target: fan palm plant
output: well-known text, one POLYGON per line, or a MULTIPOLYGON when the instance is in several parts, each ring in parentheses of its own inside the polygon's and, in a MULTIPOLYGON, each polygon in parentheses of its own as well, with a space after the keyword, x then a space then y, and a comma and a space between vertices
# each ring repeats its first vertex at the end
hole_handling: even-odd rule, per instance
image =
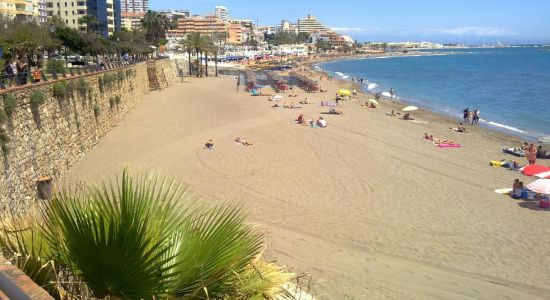
POLYGON ((281 294, 281 284, 294 276, 270 265, 258 261, 263 242, 263 235, 245 223, 246 215, 238 205, 220 204, 210 208, 196 205, 197 199, 185 186, 165 177, 146 175, 134 177, 125 170, 120 179, 97 186, 62 191, 40 209, 41 213, 25 222, 11 220, 1 229, 0 244, 5 255, 19 264, 27 274, 44 286, 51 285, 50 294, 57 295, 69 293, 77 298, 90 291, 96 298, 141 299, 164 298, 199 299, 260 299, 253 296, 281 294), (72 286, 63 286, 70 281, 72 286))

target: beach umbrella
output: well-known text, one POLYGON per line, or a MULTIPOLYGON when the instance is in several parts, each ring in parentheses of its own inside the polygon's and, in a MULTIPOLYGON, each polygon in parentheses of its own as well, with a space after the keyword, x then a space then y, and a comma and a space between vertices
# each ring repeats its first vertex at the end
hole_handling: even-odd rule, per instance
POLYGON ((418 110, 418 107, 414 106, 408 106, 404 108, 403 107, 402 111, 406 112, 418 110))
POLYGON ((536 177, 541 178, 545 178, 550 179, 550 171, 546 171, 546 172, 539 173, 534 175, 536 177))
POLYGON ((377 102, 379 101, 377 101, 374 99, 368 99, 368 101, 376 105, 380 104, 377 102))
POLYGON ((550 179, 539 179, 527 185, 526 188, 534 192, 544 194, 550 194, 550 179))
POLYGON ((534 176, 537 174, 538 174, 550 171, 550 168, 540 165, 529 165, 527 166, 526 166, 521 170, 524 175, 529 176, 534 176))
POLYGON ((336 92, 340 95, 349 96, 352 94, 349 90, 343 89, 340 89, 336 92))

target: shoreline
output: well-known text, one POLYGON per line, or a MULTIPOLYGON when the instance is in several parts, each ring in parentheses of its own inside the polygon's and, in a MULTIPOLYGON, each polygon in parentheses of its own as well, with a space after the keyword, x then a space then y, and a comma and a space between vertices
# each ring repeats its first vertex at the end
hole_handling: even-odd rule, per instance
MULTIPOLYGON (((482 118, 478 124, 474 125, 467 125, 470 127, 472 126, 479 127, 504 135, 510 138, 510 139, 526 141, 538 144, 538 138, 545 136, 547 135, 543 133, 532 132, 528 130, 524 130, 505 124, 496 123, 490 120, 486 120, 482 118)), ((352 60, 370 59, 381 56, 370 56, 366 58, 354 57, 343 58, 345 59, 334 59, 323 61, 308 62, 306 65, 310 72, 317 73, 321 71, 315 69, 315 67, 321 68, 322 72, 334 74, 333 80, 338 80, 347 83, 353 84, 356 90, 373 97, 375 93, 368 90, 365 84, 361 86, 354 83, 349 79, 337 78, 335 72, 323 70, 319 65, 325 63, 352 60)), ((460 116, 459 111, 456 116, 452 112, 446 113, 442 110, 438 110, 436 106, 425 105, 414 100, 399 97, 394 99, 382 96, 381 99, 388 101, 399 101, 403 106, 412 105, 418 106, 422 110, 426 111, 446 117, 456 122, 463 122, 463 120, 460 116)), ((386 55, 382 57, 396 57, 419 56, 415 54, 411 55, 386 55)), ((421 56, 436 56, 441 54, 434 52, 429 52, 428 54, 424 54, 421 56)), ((459 55, 460 53, 447 52, 443 55, 459 55)))

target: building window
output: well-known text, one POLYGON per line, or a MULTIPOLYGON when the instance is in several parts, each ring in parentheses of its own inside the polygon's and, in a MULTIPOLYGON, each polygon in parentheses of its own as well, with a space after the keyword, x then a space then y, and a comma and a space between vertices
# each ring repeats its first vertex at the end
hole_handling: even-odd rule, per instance
POLYGON ((68 14, 68 11, 65 11, 65 16, 69 15, 68 14))
POLYGON ((75 15, 75 11, 72 11, 72 15, 75 15))
POLYGON ((64 3, 65 5, 66 8, 68 5, 68 3, 67 2, 64 3))
POLYGON ((74 7, 74 2, 71 2, 71 6, 74 7))
POLYGON ((74 20, 73 18, 72 23, 75 24, 75 19, 74 20))
POLYGON ((56 3, 58 8, 60 7, 60 4, 58 3, 56 3))
POLYGON ((66 24, 68 24, 68 20, 65 20, 66 24))

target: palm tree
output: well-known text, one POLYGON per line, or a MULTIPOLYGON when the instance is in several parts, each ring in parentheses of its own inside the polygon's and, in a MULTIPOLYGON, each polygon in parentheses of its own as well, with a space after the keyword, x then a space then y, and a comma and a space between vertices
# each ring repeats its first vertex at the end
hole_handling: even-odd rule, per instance
POLYGON ((141 22, 144 29, 145 33, 146 40, 156 46, 158 46, 161 40, 165 39, 166 35, 166 30, 170 29, 170 23, 169 19, 165 16, 153 11, 149 10, 144 16, 141 22))
POLYGON ((189 76, 191 76, 192 75, 191 68, 192 70, 191 53, 192 53, 194 49, 191 39, 189 39, 189 36, 181 43, 184 50, 185 51, 187 52, 188 56, 188 60, 189 76))
POLYGON ((207 47, 209 42, 207 36, 200 34, 202 33, 195 32, 194 33, 190 33, 187 37, 188 40, 197 55, 198 62, 197 67, 197 77, 200 77, 201 73, 200 71, 202 64, 202 55, 207 47))
POLYGON ((240 207, 230 204, 219 204, 213 207, 199 207, 196 203, 205 203, 188 191, 186 187, 166 177, 146 175, 135 177, 124 171, 120 179, 97 186, 65 191, 55 196, 49 203, 45 203, 33 218, 17 218, 0 228, 0 245, 6 257, 19 266, 34 280, 40 283, 48 283, 48 288, 71 298, 151 299, 267 299, 284 292, 282 285, 294 278, 293 274, 286 272, 277 266, 263 262, 259 258, 263 244, 264 236, 251 226, 245 224, 246 215, 240 207))

